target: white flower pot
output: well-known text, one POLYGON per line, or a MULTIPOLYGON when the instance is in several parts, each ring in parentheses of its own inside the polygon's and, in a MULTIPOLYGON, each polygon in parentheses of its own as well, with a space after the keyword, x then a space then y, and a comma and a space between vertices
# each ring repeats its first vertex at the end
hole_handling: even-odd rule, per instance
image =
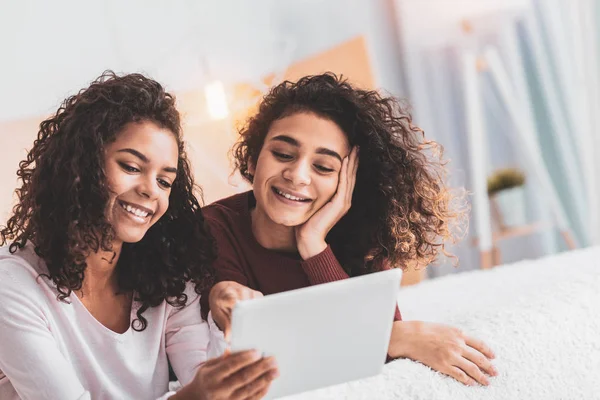
POLYGON ((524 186, 503 190, 494 195, 494 199, 497 204, 505 226, 512 227, 526 224, 526 216, 525 197, 524 186))

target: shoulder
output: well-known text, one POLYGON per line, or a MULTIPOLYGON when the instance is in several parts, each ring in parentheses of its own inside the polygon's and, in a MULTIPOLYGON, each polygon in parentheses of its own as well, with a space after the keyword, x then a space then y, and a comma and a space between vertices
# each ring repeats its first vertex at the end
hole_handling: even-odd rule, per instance
POLYGON ((202 212, 205 218, 210 219, 219 219, 225 216, 233 216, 242 215, 246 213, 248 209, 248 202, 251 191, 240 193, 232 196, 218 200, 202 208, 202 212))
POLYGON ((249 217, 248 205, 249 197, 252 191, 248 191, 231 196, 217 201, 202 208, 203 215, 211 231, 229 231, 238 229, 242 227, 249 217))
POLYGON ((12 254, 7 246, 0 248, 0 311, 6 311, 14 309, 21 309, 24 307, 32 307, 36 309, 44 308, 48 303, 49 300, 56 300, 57 291, 51 280, 41 275, 48 272, 42 259, 37 256, 31 245, 26 245, 23 249, 18 249, 12 254))
POLYGON ((184 293, 186 296, 186 301, 184 305, 180 307, 172 305, 165 301, 166 308, 167 314, 167 318, 169 318, 180 313, 189 313, 190 308, 197 311, 193 311, 199 315, 200 315, 200 295, 195 291, 196 286, 192 281, 188 281, 185 288, 184 293))
MULTIPOLYGON (((40 284, 40 274, 48 273, 44 261, 36 254, 31 244, 28 244, 21 249, 17 248, 14 252, 10 251, 9 246, 0 247, 0 290, 10 288, 16 283, 19 284, 19 289, 29 288, 40 284)), ((42 277, 42 282, 47 282, 42 277)))

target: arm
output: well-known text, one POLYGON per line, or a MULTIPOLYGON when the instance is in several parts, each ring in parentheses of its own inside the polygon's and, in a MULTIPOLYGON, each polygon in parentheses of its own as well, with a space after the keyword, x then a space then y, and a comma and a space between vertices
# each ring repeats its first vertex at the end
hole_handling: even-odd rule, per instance
POLYGON ((450 326, 420 321, 398 321, 394 323, 388 353, 395 358, 407 358, 418 361, 467 385, 472 386, 477 383, 488 386, 489 382, 485 374, 496 377, 497 373, 490 360, 496 356, 486 344, 479 340, 468 336, 458 329, 450 326))
POLYGON ((237 293, 238 289, 244 292, 253 293, 257 296, 262 294, 247 287, 249 285, 247 274, 240 262, 240 256, 234 243, 235 239, 232 232, 224 227, 219 219, 204 215, 210 231, 216 242, 219 256, 213 263, 215 274, 215 284, 209 289, 203 292, 200 301, 202 318, 208 322, 210 334, 210 343, 216 344, 210 347, 208 357, 209 359, 222 354, 227 347, 224 330, 227 334, 231 311, 240 294, 244 298, 243 293, 237 293), (214 302, 217 297, 220 301, 214 302))
POLYGON ((349 277, 336 258, 330 246, 326 246, 324 250, 317 254, 301 262, 301 265, 307 276, 311 285, 326 283, 349 278, 349 277))
MULTIPOLYGON (((214 238, 217 244, 218 257, 214 260, 213 265, 215 273, 215 285, 220 282, 227 281, 235 282, 245 286, 249 285, 246 273, 240 264, 240 256, 236 248, 233 244, 235 240, 232 233, 224 227, 220 221, 205 214, 205 220, 209 228, 211 234, 214 238)), ((200 300, 201 310, 201 315, 204 320, 208 320, 212 305, 209 300, 212 287, 203 292, 200 300)), ((219 313, 215 316, 219 319, 219 313)))
MULTIPOLYGON (((90 393, 82 386, 73 367, 63 355, 49 329, 41 304, 41 300, 35 296, 39 291, 35 282, 30 282, 8 272, 8 268, 4 268, 0 273, 0 335, 2 339, 0 345, 0 368, 14 387, 20 398, 24 400, 33 399, 91 399, 90 393)), ((15 270, 26 267, 14 262, 9 268, 15 270)))
MULTIPOLYGON (((348 274, 343 269, 325 239, 329 232, 350 209, 355 184, 359 161, 359 147, 354 147, 342 163, 337 191, 330 201, 320 209, 303 224, 295 228, 295 233, 298 250, 300 255, 303 259, 302 266, 308 277, 311 285, 326 283, 348 278, 348 274)), ((401 315, 397 306, 393 321, 400 321, 401 315)), ((389 266, 383 265, 376 270, 389 270, 389 266)))
POLYGON ((213 263, 215 274, 215 283, 226 281, 233 281, 245 286, 249 286, 248 276, 249 272, 245 270, 240 261, 242 258, 236 245, 237 241, 232 232, 224 226, 222 222, 215 218, 205 215, 206 220, 211 234, 214 238, 217 244, 218 257, 213 263))
POLYGON ((202 320, 200 313, 199 295, 195 293, 193 285, 188 284, 185 293, 189 298, 185 306, 181 308, 173 308, 168 316, 165 329, 165 337, 166 351, 170 362, 177 377, 182 385, 186 385, 192 380, 198 369, 203 363, 207 361, 210 346, 218 346, 219 344, 210 342, 208 323, 202 320))

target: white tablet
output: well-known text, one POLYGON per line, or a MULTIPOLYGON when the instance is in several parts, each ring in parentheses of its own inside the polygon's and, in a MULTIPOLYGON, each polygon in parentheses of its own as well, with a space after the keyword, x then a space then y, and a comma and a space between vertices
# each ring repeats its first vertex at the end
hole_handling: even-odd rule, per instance
POLYGON ((273 383, 266 398, 270 399, 380 374, 386 359, 402 272, 399 268, 367 275, 267 296, 257 299, 239 302, 234 308, 232 316, 231 345, 232 351, 255 349, 267 356, 275 356, 279 367, 280 375, 273 383))

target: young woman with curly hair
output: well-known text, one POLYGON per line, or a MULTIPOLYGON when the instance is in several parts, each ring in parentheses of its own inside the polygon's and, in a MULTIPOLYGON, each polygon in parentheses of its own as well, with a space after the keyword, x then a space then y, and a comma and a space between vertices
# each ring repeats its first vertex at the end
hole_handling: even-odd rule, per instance
MULTIPOLYGON (((227 332, 232 305, 239 300, 337 280, 395 267, 405 269, 426 266, 445 252, 445 243, 459 234, 465 212, 452 207, 457 198, 445 184, 445 166, 437 143, 425 140, 423 132, 412 124, 410 116, 395 99, 354 87, 345 80, 329 73, 301 78, 297 83, 285 82, 273 88, 263 99, 256 114, 250 119, 233 151, 237 168, 252 185, 252 191, 221 200, 204 208, 204 215, 217 242, 219 257, 215 263, 217 283, 210 292, 210 308, 216 324, 227 332)), ((449 326, 415 321, 402 321, 397 309, 388 355, 392 358, 404 357, 417 360, 466 384, 488 384, 487 374, 496 375, 490 359, 494 357, 492 351, 483 343, 449 326)))
POLYGON ((262 397, 276 372, 271 359, 260 359, 254 351, 231 354, 206 362, 210 348, 208 323, 200 318, 199 293, 211 283, 214 242, 206 230, 186 154, 175 99, 156 82, 138 74, 119 76, 107 71, 88 88, 65 100, 54 116, 42 122, 37 139, 17 171, 21 185, 12 215, 0 235, 0 272, 0 399, 81 399, 222 398, 253 399, 262 397), (168 391, 169 361, 184 387, 176 393, 168 391))

